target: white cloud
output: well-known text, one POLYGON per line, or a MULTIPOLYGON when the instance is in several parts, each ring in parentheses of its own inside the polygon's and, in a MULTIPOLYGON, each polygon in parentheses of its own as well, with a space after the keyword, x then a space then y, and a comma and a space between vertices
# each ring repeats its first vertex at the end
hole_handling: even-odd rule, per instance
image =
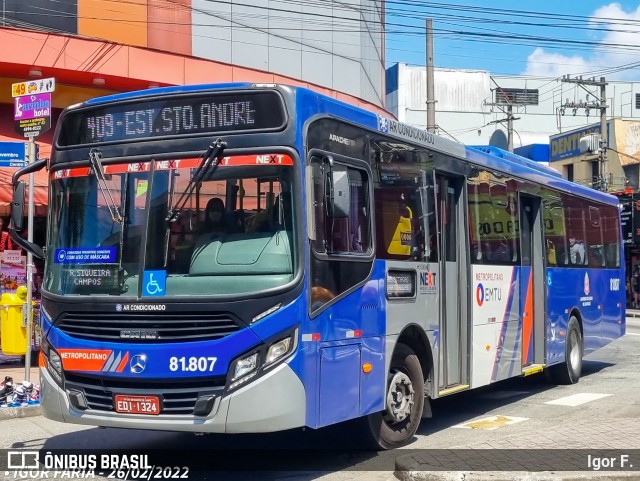
MULTIPOLYGON (((592 53, 585 56, 579 55, 568 56, 560 54, 547 52, 542 48, 537 48, 529 55, 527 65, 523 74, 530 75, 556 77, 567 74, 597 74, 598 70, 619 66, 640 61, 638 51, 631 47, 626 49, 620 45, 640 46, 640 5, 634 10, 630 12, 625 12, 619 3, 611 3, 595 10, 590 20, 590 26, 604 30, 603 32, 590 32, 591 39, 598 35, 599 46, 595 47, 592 53), (618 45, 618 47, 611 47, 606 44, 618 45)), ((624 70, 617 74, 606 73, 607 78, 613 79, 638 78, 638 70, 624 70)))
POLYGON ((583 58, 579 56, 566 56, 561 54, 545 52, 543 48, 536 48, 533 53, 528 56, 528 61, 526 69, 524 73, 526 75, 555 77, 559 77, 566 74, 573 74, 582 72, 588 69, 588 62, 583 58))

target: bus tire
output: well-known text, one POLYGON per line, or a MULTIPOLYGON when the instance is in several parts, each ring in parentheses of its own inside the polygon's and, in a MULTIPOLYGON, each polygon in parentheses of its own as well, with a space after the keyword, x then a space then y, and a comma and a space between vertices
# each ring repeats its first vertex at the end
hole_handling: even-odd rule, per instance
POLYGON ((405 445, 410 442, 418 428, 420 422, 424 404, 424 379, 421 365, 414 351, 405 344, 397 344, 390 365, 387 381, 387 394, 385 400, 385 411, 371 414, 366 419, 373 446, 378 449, 392 449, 405 445))
POLYGON ((565 358, 564 362, 550 367, 550 371, 551 379, 557 384, 574 384, 578 382, 581 375, 582 368, 583 346, 583 341, 578 321, 575 316, 571 316, 567 328, 567 333, 565 345, 565 358))

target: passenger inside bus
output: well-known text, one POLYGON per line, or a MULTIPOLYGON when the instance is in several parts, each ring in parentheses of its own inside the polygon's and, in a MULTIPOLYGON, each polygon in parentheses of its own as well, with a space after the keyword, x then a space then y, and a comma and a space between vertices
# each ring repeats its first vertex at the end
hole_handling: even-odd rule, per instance
POLYGON ((187 272, 195 243, 195 237, 192 222, 194 221, 192 212, 182 212, 178 220, 170 224, 170 234, 169 243, 171 264, 173 268, 169 270, 173 272, 187 272))
POLYGON ((585 264, 585 250, 584 245, 581 240, 576 240, 575 236, 570 236, 569 239, 570 252, 570 256, 571 264, 576 265, 581 265, 585 264))
POLYGON ((208 201, 205 211, 205 216, 200 234, 213 233, 227 234, 236 232, 238 230, 228 220, 225 215, 225 211, 224 202, 219 198, 213 198, 208 201))

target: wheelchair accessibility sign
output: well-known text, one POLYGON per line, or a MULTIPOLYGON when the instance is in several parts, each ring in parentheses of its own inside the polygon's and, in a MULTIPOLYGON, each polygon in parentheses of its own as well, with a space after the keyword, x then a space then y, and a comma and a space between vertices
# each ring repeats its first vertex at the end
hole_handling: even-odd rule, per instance
POLYGON ((166 295, 166 271, 162 270, 155 270, 151 271, 144 271, 143 276, 143 296, 162 296, 166 295))

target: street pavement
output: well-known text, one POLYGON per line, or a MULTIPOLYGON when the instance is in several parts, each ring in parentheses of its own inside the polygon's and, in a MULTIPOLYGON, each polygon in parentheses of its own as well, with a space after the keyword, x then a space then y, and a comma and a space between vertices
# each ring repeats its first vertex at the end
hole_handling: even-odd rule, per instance
POLYGON ((515 379, 447 399, 443 398, 434 402, 434 419, 425 419, 417 439, 406 453, 396 458, 396 474, 402 481, 463 480, 467 481, 538 480, 629 479, 640 480, 640 403, 637 393, 640 386, 640 318, 640 311, 628 312, 626 336, 585 357, 582 379, 576 385, 555 387, 547 385, 543 375, 515 379), (588 471, 588 457, 615 457, 619 469, 622 454, 629 454, 635 461, 635 468, 622 471, 588 471), (447 410, 454 414, 445 421, 438 420, 437 415, 445 401, 447 410))
MULTIPOLYGON (((610 472, 561 471, 532 472, 527 468, 531 462, 531 457, 539 457, 542 464, 558 465, 569 461, 554 459, 559 456, 571 457, 572 452, 582 454, 588 450, 594 456, 609 454, 617 456, 635 450, 633 458, 640 455, 640 403, 632 403, 627 407, 631 415, 604 416, 601 420, 578 423, 574 421, 564 424, 547 425, 543 423, 534 424, 524 436, 521 431, 510 435, 507 430, 500 430, 500 435, 486 436, 487 431, 474 433, 461 442, 452 442, 446 445, 435 443, 433 448, 438 450, 436 459, 436 451, 429 451, 429 436, 425 437, 426 442, 416 443, 396 452, 395 465, 395 476, 403 481, 461 480, 468 481, 489 481, 514 480, 531 481, 617 480, 640 479, 640 471, 610 472), (458 471, 471 456, 476 466, 482 464, 492 466, 501 461, 503 470, 506 462, 514 468, 508 471, 458 471), (443 469, 447 462, 454 467, 449 471, 443 469), (549 447, 562 447, 564 450, 550 450, 549 447)), ((0 408, 0 420, 40 415, 40 406, 29 406, 24 408, 0 408)), ((0 381, 10 375, 18 383, 26 377, 24 364, 9 364, 0 364, 0 381)), ((627 310, 628 319, 637 325, 640 320, 640 310, 627 310)), ((30 381, 38 383, 38 367, 32 367, 29 372, 30 381)), ((639 334, 628 333, 628 338, 633 341, 639 334)))

